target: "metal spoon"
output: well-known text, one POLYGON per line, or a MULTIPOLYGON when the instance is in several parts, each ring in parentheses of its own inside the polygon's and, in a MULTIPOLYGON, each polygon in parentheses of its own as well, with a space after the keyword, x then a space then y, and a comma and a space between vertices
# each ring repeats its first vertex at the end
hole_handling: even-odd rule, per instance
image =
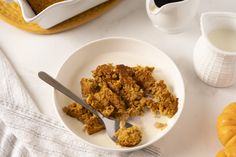
MULTIPOLYGON (((116 142, 116 138, 114 135, 116 131, 120 128, 120 121, 116 119, 109 119, 105 117, 100 113, 95 110, 89 105, 87 104, 80 98, 67 88, 64 86, 59 82, 47 74, 48 73, 43 72, 39 72, 38 75, 40 79, 41 79, 53 87, 57 90, 59 91, 70 98, 84 107, 95 115, 100 118, 101 122, 105 125, 106 131, 108 135, 112 140, 116 142)), ((127 128, 132 126, 132 124, 126 122, 125 125, 126 129, 127 128)))

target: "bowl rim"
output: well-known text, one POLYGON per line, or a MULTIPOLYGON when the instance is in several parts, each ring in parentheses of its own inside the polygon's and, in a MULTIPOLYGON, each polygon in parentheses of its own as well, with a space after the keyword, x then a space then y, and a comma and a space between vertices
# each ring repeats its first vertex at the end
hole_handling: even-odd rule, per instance
POLYGON ((95 148, 96 148, 107 151, 114 152, 128 152, 141 149, 146 147, 158 141, 164 137, 167 133, 171 131, 178 121, 180 117, 182 114, 185 103, 185 97, 186 93, 185 90, 185 86, 183 78, 181 73, 179 69, 173 60, 165 53, 158 48, 151 44, 145 41, 129 37, 117 36, 109 36, 111 37, 106 37, 90 41, 82 45, 71 54, 65 61, 61 66, 56 75, 56 80, 62 68, 69 60, 72 57, 81 49, 94 43, 103 41, 108 40, 124 40, 137 42, 141 44, 144 44, 151 47, 166 56, 169 60, 174 65, 177 70, 179 77, 180 75, 180 80, 183 87, 183 90, 182 107, 178 109, 179 114, 177 115, 176 120, 166 133, 163 134, 163 135, 156 139, 153 139, 144 144, 131 147, 111 148, 105 148, 107 147, 97 145, 89 142, 85 140, 77 135, 64 123, 63 119, 60 115, 58 111, 57 106, 58 102, 56 98, 56 94, 57 90, 55 88, 53 91, 53 97, 54 101, 53 106, 57 116, 65 127, 69 131, 78 139, 95 148))

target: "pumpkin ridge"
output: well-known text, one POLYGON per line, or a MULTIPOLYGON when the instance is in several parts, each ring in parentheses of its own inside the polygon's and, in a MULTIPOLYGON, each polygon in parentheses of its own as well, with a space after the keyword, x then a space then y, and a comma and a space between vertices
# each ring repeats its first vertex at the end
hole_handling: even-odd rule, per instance
POLYGON ((216 125, 218 137, 221 143, 225 146, 224 149, 223 149, 217 153, 216 157, 236 157, 236 103, 232 103, 230 104, 224 108, 223 112, 218 116, 216 125))

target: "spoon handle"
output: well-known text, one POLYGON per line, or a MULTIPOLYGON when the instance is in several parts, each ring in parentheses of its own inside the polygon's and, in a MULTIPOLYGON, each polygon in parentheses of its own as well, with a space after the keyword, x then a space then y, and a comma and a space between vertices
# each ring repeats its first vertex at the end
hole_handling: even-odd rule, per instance
POLYGON ((80 98, 67 88, 64 86, 59 82, 46 73, 41 71, 41 72, 38 73, 39 78, 53 87, 57 90, 59 91, 70 98, 84 107, 91 112, 97 116, 102 119, 103 117, 102 115, 95 110, 90 106, 87 104, 80 98))

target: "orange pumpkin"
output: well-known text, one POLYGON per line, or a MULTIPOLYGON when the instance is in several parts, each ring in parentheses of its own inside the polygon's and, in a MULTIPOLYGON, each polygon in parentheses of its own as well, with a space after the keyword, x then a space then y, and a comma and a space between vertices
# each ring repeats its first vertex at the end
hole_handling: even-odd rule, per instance
POLYGON ((217 157, 236 157, 236 103, 231 103, 233 104, 228 105, 219 116, 217 122, 217 131, 220 142, 225 146, 223 150, 220 151, 217 155, 217 157))

